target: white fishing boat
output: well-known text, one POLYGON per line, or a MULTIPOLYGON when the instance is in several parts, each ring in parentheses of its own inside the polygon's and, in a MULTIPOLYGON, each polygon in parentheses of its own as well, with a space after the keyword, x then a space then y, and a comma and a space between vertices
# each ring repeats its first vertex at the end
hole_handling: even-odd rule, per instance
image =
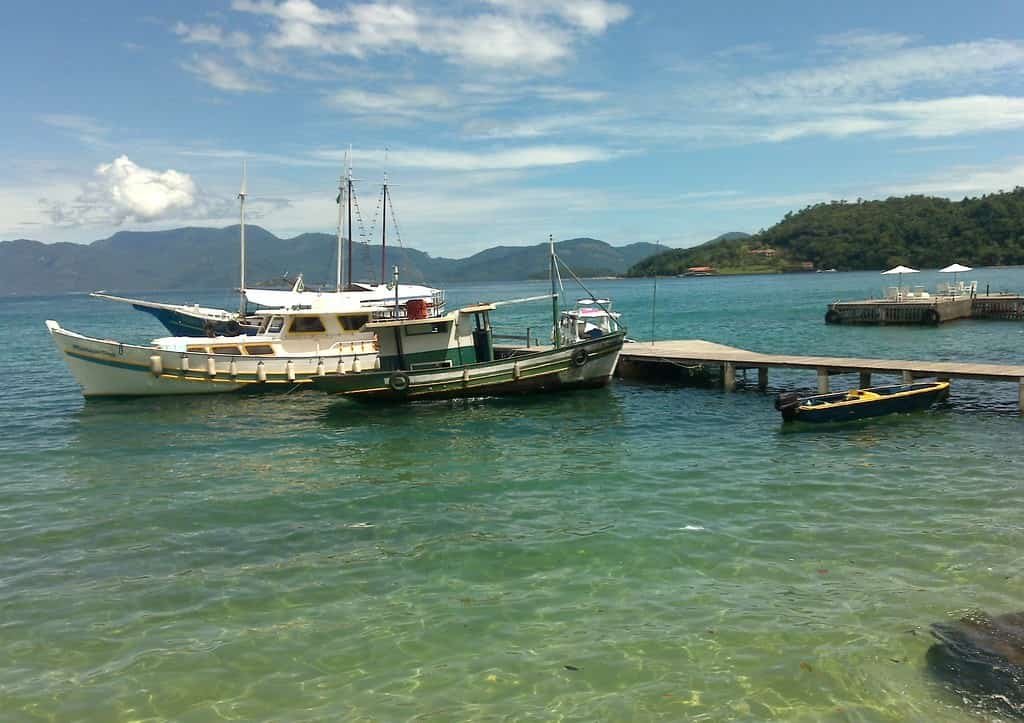
POLYGON ((367 327, 367 323, 396 318, 395 308, 369 309, 351 300, 334 299, 320 304, 259 312, 260 326, 256 335, 219 336, 211 338, 173 337, 158 338, 145 346, 91 337, 62 328, 57 321, 46 321, 49 332, 86 397, 224 393, 248 389, 264 390, 307 384, 320 375, 359 372, 379 365, 376 336, 367 327))
MULTIPOLYGON (((245 206, 247 195, 246 172, 243 164, 242 184, 238 196, 240 203, 240 304, 237 312, 191 304, 173 304, 112 295, 102 291, 89 294, 94 297, 131 305, 135 309, 151 314, 175 336, 212 337, 220 335, 257 334, 262 320, 250 308, 275 309, 338 303, 353 300, 367 308, 394 307, 397 315, 431 313, 443 313, 446 301, 444 290, 416 284, 401 284, 396 287, 390 284, 353 281, 353 232, 352 213, 354 193, 351 165, 347 167, 346 175, 339 179, 336 282, 333 290, 306 289, 301 273, 290 289, 246 288, 245 206), (347 282, 342 284, 347 259, 347 282), (347 256, 344 250, 347 236, 347 256), (411 303, 412 310, 404 310, 411 303)), ((381 279, 385 277, 387 238, 387 210, 393 211, 385 175, 381 222, 381 279)))

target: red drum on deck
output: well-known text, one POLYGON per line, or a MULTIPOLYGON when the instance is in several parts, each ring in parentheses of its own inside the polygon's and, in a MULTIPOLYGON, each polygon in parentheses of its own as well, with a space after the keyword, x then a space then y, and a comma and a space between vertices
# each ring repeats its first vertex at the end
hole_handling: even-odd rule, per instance
POLYGON ((407 317, 410 319, 422 319, 427 318, 428 312, 428 302, 422 299, 411 299, 406 303, 407 317))

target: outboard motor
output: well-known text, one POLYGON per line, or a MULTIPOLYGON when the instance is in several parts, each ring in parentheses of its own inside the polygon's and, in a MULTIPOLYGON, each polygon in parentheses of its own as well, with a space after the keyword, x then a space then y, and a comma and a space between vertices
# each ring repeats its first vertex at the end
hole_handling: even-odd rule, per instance
POLYGON ((775 408, 781 412, 784 420, 792 420, 796 415, 800 400, 799 395, 794 392, 788 392, 777 395, 774 404, 775 408))

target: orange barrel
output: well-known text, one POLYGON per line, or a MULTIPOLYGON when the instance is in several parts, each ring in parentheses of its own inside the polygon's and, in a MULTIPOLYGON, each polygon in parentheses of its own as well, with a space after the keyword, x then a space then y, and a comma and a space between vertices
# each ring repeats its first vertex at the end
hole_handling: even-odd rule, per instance
POLYGON ((422 299, 411 299, 406 303, 407 317, 410 319, 422 319, 427 318, 427 309, 428 305, 426 301, 422 299))

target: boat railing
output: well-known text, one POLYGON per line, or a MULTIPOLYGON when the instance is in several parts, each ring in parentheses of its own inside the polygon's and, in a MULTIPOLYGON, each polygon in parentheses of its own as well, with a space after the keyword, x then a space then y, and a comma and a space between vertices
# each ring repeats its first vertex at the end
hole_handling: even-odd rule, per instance
POLYGON ((492 334, 493 340, 525 342, 524 346, 528 348, 532 346, 539 346, 539 339, 532 334, 532 327, 527 327, 525 335, 511 334, 492 334))

